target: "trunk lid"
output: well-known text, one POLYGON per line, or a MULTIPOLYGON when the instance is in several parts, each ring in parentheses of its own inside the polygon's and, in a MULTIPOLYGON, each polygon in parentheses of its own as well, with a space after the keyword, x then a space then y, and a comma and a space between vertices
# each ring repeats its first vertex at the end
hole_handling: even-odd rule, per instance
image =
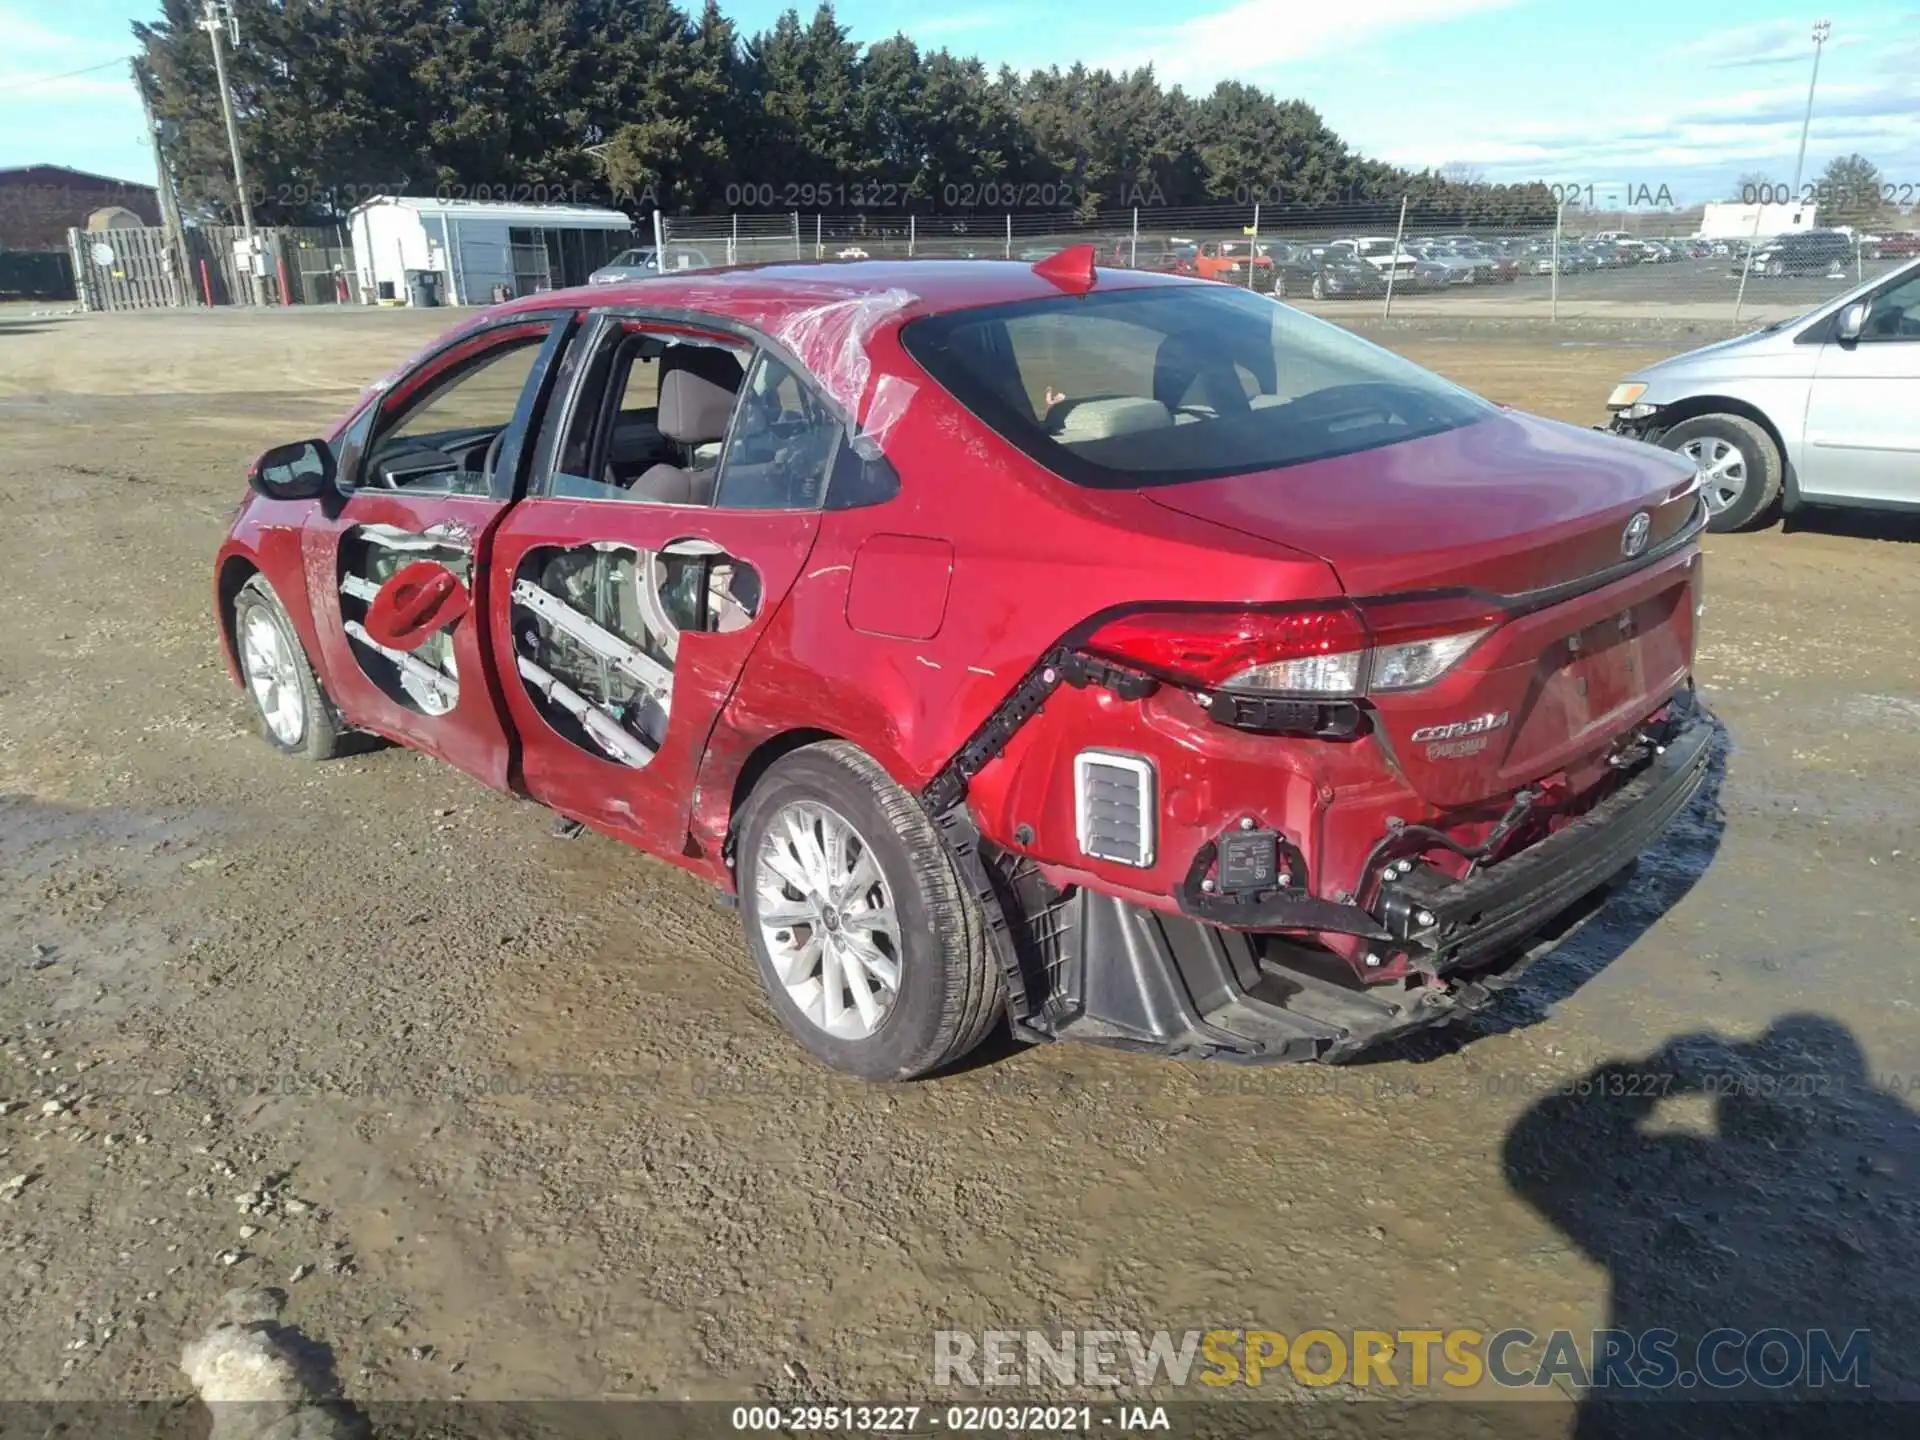
POLYGON ((1348 594, 1367 595, 1463 586, 1510 595, 1582 579, 1624 562, 1625 528, 1639 510, 1650 513, 1645 549, 1652 549, 1688 523, 1697 502, 1687 491, 1693 467, 1673 454, 1636 442, 1509 411, 1445 433, 1282 469, 1155 487, 1141 492, 1160 506, 1317 556, 1333 566, 1348 594))
POLYGON ((1433 685, 1371 696, 1382 740, 1407 782, 1439 810, 1499 806, 1522 785, 1563 774, 1577 790, 1593 782, 1599 756, 1684 683, 1692 662, 1695 556, 1686 551, 1636 567, 1628 564, 1686 527, 1696 510, 1690 465, 1663 450, 1533 417, 1503 412, 1452 432, 1277 471, 1154 488, 1142 492, 1164 507, 1321 557, 1354 597, 1464 588, 1511 598, 1561 585, 1577 592, 1548 604, 1535 596, 1433 685), (1643 545, 1629 547, 1627 531, 1642 511, 1649 516, 1643 545))

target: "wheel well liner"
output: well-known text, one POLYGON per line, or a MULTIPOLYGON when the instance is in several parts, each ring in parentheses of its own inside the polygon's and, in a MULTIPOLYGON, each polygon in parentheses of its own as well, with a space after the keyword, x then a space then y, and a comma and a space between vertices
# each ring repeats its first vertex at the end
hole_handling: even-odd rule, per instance
POLYGON ((235 623, 235 613, 238 593, 250 579, 261 573, 260 568, 248 558, 240 555, 231 555, 222 563, 217 580, 218 616, 224 644, 231 667, 238 675, 240 661, 235 623))
POLYGON ((816 728, 801 728, 782 732, 762 741, 746 757, 734 779, 727 811, 727 842, 730 848, 732 842, 734 821, 746 799, 767 771, 784 756, 812 744, 845 738, 827 730, 816 728))

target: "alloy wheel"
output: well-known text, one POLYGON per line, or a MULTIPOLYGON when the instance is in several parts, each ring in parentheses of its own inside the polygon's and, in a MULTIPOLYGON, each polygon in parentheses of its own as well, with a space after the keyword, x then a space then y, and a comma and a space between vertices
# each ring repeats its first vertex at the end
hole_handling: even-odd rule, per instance
POLYGON ((811 800, 790 802, 771 818, 757 851, 754 867, 755 917, 776 975, 796 1008, 810 1023, 841 1040, 863 1040, 878 1031, 898 997, 901 980, 901 931, 892 893, 872 848, 849 820, 826 804, 811 800))
POLYGON ((284 746, 298 745, 306 731, 305 704, 293 655, 281 631, 264 608, 249 609, 243 627, 241 641, 242 668, 250 690, 270 732, 284 746))
POLYGON ((1718 436, 1699 436, 1684 443, 1678 451, 1693 462, 1702 475, 1702 493, 1709 510, 1714 513, 1722 512, 1738 501, 1747 486, 1748 467, 1745 455, 1738 447, 1718 436))

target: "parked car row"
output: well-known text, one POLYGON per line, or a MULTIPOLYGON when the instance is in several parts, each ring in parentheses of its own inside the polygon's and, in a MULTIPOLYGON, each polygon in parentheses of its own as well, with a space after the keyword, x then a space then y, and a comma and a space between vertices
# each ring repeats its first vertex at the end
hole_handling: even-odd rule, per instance
MULTIPOLYGON (((1321 299, 1382 296, 1390 280, 1397 291, 1428 293, 1457 287, 1512 283, 1522 275, 1568 274, 1725 257, 1744 263, 1745 248, 1702 237, 1633 237, 1614 232, 1581 236, 1500 235, 1478 236, 1465 232, 1401 237, 1365 236, 1327 240, 1292 239, 1200 240, 1175 237, 1149 245, 1129 236, 1116 241, 1110 253, 1114 263, 1244 285, 1259 291, 1321 299)), ((1021 253, 1038 259, 1043 250, 1021 253)))

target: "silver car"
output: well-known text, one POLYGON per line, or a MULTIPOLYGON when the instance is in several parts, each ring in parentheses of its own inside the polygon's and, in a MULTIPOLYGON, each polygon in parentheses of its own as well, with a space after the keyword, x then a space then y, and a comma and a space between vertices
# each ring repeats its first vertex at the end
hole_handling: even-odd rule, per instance
MULTIPOLYGON (((659 253, 653 246, 627 250, 617 255, 606 264, 588 275, 588 284, 603 285, 648 278, 660 274, 659 253)), ((711 268, 711 263, 703 252, 683 245, 669 244, 667 270, 698 269, 711 268)))
POLYGON ((1736 530, 1804 504, 1920 510, 1920 261, 1844 293, 1806 314, 1648 366, 1626 377, 1609 396, 1609 430, 1662 445, 1692 459, 1703 474, 1703 491, 1714 531, 1736 530))

